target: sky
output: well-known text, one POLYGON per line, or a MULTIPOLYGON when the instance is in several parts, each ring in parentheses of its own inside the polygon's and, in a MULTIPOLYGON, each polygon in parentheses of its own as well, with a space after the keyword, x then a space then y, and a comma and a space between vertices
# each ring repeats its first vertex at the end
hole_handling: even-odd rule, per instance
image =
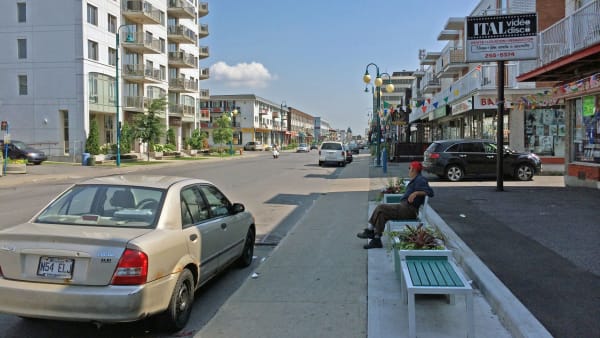
MULTIPOLYGON (((363 135, 368 125, 368 115, 372 110, 372 94, 364 92, 365 86, 362 78, 369 63, 376 63, 381 73, 419 69, 418 50, 425 49, 429 52, 440 52, 448 41, 436 41, 449 17, 464 17, 469 15, 480 1, 475 0, 234 0, 208 1, 209 14, 200 20, 209 26, 209 36, 200 40, 200 45, 209 47, 210 57, 201 61, 201 67, 210 67, 210 79, 202 82, 200 87, 209 89, 211 95, 237 94, 254 94, 277 104, 284 103, 313 116, 319 116, 336 129, 351 129, 354 135, 363 135)), ((369 65, 369 72, 374 79, 375 67, 369 65)))

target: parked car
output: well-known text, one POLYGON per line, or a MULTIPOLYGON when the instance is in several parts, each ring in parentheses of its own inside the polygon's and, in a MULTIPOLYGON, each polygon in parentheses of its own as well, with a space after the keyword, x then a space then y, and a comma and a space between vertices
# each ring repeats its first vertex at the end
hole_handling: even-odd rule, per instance
MULTIPOLYGON (((44 152, 29 146, 23 142, 16 140, 11 140, 11 143, 8 144, 8 157, 11 159, 27 159, 28 163, 32 163, 38 165, 47 160, 47 156, 44 152)), ((5 156, 5 147, 4 142, 0 139, 0 148, 2 151, 2 156, 5 156)))
POLYGON ((314 144, 311 144, 310 149, 311 150, 315 149, 316 150, 320 149, 319 148, 317 144, 316 143, 312 143, 314 144))
POLYGON ((351 150, 350 152, 350 148, 349 145, 344 145, 346 159, 346 163, 351 163, 353 160, 353 155, 351 150))
POLYGON ((297 148, 296 151, 297 152, 308 152, 310 151, 308 145, 305 143, 300 143, 297 148))
POLYGON ((349 150, 350 150, 352 154, 359 154, 359 148, 357 144, 355 143, 350 143, 348 144, 349 150))
POLYGON ((255 151, 260 150, 260 151, 264 150, 264 146, 263 146, 262 142, 258 141, 249 141, 251 142, 247 142, 244 146, 244 150, 251 151, 255 151))
MULTIPOLYGON (((441 178, 445 177, 451 181, 459 181, 466 176, 496 176, 497 144, 490 140, 464 139, 434 141, 425 151, 423 165, 425 171, 436 175, 441 178)), ((523 181, 531 180, 534 175, 539 174, 542 170, 541 159, 535 154, 518 152, 505 146, 503 162, 503 173, 523 181)))
POLYGON ((319 152, 319 166, 324 166, 322 165, 329 163, 333 163, 342 166, 346 166, 346 152, 342 143, 333 141, 322 142, 319 152))
POLYGON ((188 321, 196 290, 231 264, 246 268, 252 262, 255 233, 255 217, 240 203, 232 203, 213 183, 198 179, 165 176, 117 175, 90 179, 72 186, 52 201, 29 221, 0 231, 0 312, 24 317, 102 323, 134 321, 157 314, 156 322, 170 330, 181 330, 188 321))

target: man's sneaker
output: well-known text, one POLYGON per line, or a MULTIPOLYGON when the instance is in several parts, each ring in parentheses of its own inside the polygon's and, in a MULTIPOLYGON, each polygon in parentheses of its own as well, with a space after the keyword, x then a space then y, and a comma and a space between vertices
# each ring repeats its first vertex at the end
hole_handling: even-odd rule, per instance
POLYGON ((366 249, 377 248, 382 248, 382 245, 381 238, 373 238, 373 239, 369 241, 369 243, 363 246, 365 250, 366 249))
POLYGON ((367 229, 363 229, 365 230, 361 233, 359 233, 358 232, 357 237, 365 239, 373 239, 374 237, 374 230, 367 229))

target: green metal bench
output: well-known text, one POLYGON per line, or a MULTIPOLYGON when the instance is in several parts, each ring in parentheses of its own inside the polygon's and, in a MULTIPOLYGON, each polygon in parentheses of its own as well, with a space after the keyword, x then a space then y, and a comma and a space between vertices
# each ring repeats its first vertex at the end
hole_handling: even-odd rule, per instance
POLYGON ((402 298, 405 303, 408 299, 408 311, 409 337, 416 337, 415 294, 446 294, 452 296, 456 294, 461 294, 465 296, 467 319, 467 337, 474 337, 473 300, 473 291, 469 283, 454 263, 449 260, 447 256, 416 256, 407 255, 401 260, 402 278, 401 282, 402 292, 402 298))
MULTIPOLYGON (((395 220, 389 220, 386 224, 386 231, 396 231, 401 229, 407 224, 413 226, 423 222, 424 218, 424 210, 428 204, 429 196, 426 196, 424 203, 420 207, 418 212, 417 219, 395 220)), ((400 199, 403 194, 384 194, 383 203, 400 203, 400 199)))

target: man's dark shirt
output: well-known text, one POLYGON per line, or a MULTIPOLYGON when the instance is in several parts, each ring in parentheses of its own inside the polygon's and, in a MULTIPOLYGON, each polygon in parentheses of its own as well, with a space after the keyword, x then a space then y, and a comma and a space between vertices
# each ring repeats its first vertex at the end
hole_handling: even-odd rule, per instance
POLYGON ((418 196, 414 199, 412 203, 408 203, 408 196, 409 198, 410 194, 416 191, 421 191, 426 192, 427 196, 432 197, 434 196, 434 193, 431 187, 430 187, 427 179, 419 173, 408 183, 406 190, 401 199, 401 201, 405 201, 410 205, 417 209, 423 204, 425 200, 425 196, 418 196))

